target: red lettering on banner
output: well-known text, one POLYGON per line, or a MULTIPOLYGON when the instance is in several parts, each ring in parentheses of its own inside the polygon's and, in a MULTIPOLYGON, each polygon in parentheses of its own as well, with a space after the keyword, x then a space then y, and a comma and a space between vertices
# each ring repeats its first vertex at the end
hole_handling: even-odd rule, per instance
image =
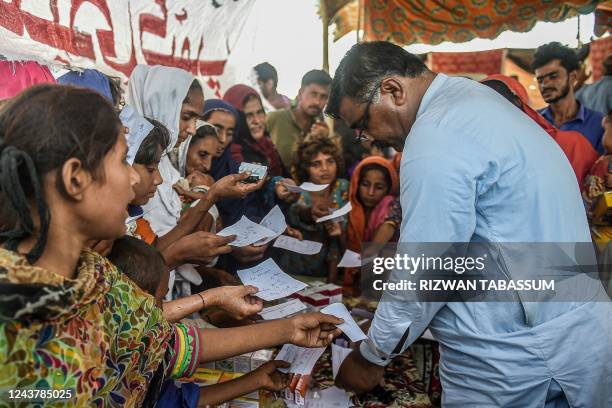
MULTIPOLYGON (((131 35, 128 43, 131 49, 129 59, 121 64, 113 60, 117 57, 112 16, 106 0, 72 0, 69 17, 69 26, 60 25, 57 0, 49 0, 48 5, 52 15, 53 21, 36 16, 21 9, 22 0, 14 0, 7 2, 0 0, 0 26, 21 37, 25 36, 26 32, 33 41, 49 46, 59 51, 64 51, 75 56, 83 57, 95 61, 94 43, 91 35, 77 31, 74 26, 76 15, 82 5, 86 3, 95 6, 101 13, 110 29, 98 29, 95 34, 98 41, 104 63, 127 77, 137 64, 131 14, 130 1, 127 2, 130 26, 128 31, 131 35)), ((223 74, 227 60, 200 60, 204 50, 204 40, 200 38, 197 55, 193 56, 189 55, 190 45, 189 39, 185 38, 182 44, 178 45, 173 37, 171 55, 162 54, 153 50, 141 49, 145 62, 150 65, 157 64, 179 67, 189 71, 196 75, 218 76, 223 74), (178 46, 182 55, 188 54, 188 58, 175 56, 175 51, 178 46)), ((142 13, 138 18, 138 41, 142 44, 143 33, 149 33, 164 39, 168 34, 168 10, 164 0, 155 0, 163 12, 163 19, 148 13, 142 13)), ((180 14, 173 15, 181 25, 189 18, 198 18, 189 14, 183 8, 180 14)), ((55 56, 56 61, 68 64, 63 56, 55 56)))

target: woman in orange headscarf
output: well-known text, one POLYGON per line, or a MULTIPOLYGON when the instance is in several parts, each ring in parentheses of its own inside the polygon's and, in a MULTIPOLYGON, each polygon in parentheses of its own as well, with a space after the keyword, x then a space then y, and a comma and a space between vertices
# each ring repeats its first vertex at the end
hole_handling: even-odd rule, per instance
MULTIPOLYGON (((349 217, 347 232, 347 248, 353 251, 361 253, 361 242, 374 242, 381 244, 397 239, 398 231, 401 220, 401 210, 397 196, 399 185, 399 178, 397 172, 391 162, 382 157, 376 156, 370 156, 360 162, 351 177, 349 197, 352 207, 349 217)), ((347 294, 355 294, 359 280, 359 269, 346 269, 344 276, 344 286, 347 294)))
POLYGON ((537 112, 529 106, 527 93, 524 87, 518 80, 504 75, 496 74, 487 77, 480 82, 490 87, 508 99, 531 118, 539 124, 559 145, 566 155, 576 175, 579 187, 581 187, 584 180, 590 169, 599 156, 590 143, 582 134, 576 131, 563 131, 556 128, 537 112), (496 83, 501 83, 514 95, 508 95, 503 89, 496 85, 496 83))

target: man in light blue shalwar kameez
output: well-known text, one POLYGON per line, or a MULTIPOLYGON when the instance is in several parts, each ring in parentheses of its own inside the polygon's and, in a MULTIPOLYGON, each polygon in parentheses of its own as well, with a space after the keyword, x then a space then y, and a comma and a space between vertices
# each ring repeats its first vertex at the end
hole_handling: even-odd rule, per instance
MULTIPOLYGON (((343 119, 362 135, 387 143, 403 152, 400 172, 402 219, 400 243, 453 242, 535 243, 540 242, 587 243, 591 241, 584 208, 572 168, 556 142, 525 114, 487 87, 465 78, 452 78, 429 71, 417 58, 399 47, 383 42, 357 44, 345 57, 335 74, 327 113, 343 119)), ((380 381, 384 368, 394 356, 402 352, 429 327, 440 344, 440 373, 443 389, 443 405, 450 407, 572 407, 598 408, 612 407, 612 307, 599 281, 592 279, 582 297, 563 302, 409 302, 388 291, 380 303, 366 341, 344 361, 336 381, 339 386, 358 391, 369 390, 380 381)), ((398 280, 404 272, 395 270, 392 275, 398 280)))

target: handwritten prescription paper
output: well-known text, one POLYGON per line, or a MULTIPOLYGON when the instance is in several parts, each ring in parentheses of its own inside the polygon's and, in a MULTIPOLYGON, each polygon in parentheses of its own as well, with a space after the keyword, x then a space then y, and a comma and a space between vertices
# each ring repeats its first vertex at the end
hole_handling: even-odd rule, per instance
POLYGON ((325 347, 317 348, 306 348, 297 346, 290 344, 285 344, 276 357, 275 360, 279 360, 286 361, 292 365, 288 368, 279 368, 278 370, 282 372, 307 375, 311 373, 316 362, 324 352, 325 347))
POLYGON ((334 211, 330 214, 317 219, 316 222, 319 223, 326 221, 333 220, 341 217, 347 214, 351 211, 352 207, 350 202, 349 202, 341 208, 334 211))
POLYGON ((264 308, 258 314, 265 320, 270 320, 282 318, 299 312, 308 308, 298 299, 294 299, 287 302, 282 303, 272 306, 264 308))
POLYGON ((312 255, 316 254, 320 252, 322 248, 322 243, 313 241, 305 240, 301 241, 295 238, 284 235, 278 237, 273 246, 279 248, 289 250, 298 253, 308 255, 312 255))
POLYGON ((316 184, 309 182, 303 182, 300 186, 296 186, 283 183, 283 184, 289 191, 293 193, 310 192, 315 192, 322 191, 330 185, 328 184, 316 184))
POLYGON ((238 270, 237 273, 241 280, 246 285, 252 285, 260 289, 255 295, 264 300, 269 301, 289 296, 290 295, 305 288, 307 285, 293 278, 281 270, 279 266, 270 258, 254 267, 242 270, 238 270))
POLYGON ((228 245, 238 247, 242 247, 250 245, 258 241, 275 235, 275 232, 265 227, 253 222, 243 215, 239 221, 217 233, 217 235, 223 236, 236 235, 236 239, 228 245))
POLYGON ((353 251, 347 249, 340 261, 338 265, 338 267, 360 267, 362 266, 362 262, 360 254, 353 251))
POLYGON ((259 246, 265 245, 281 235, 287 228, 285 217, 280 208, 276 205, 263 219, 259 224, 261 226, 270 230, 274 232, 274 235, 268 237, 256 242, 254 245, 259 246))
POLYGON ((342 332, 348 336, 351 341, 355 342, 366 339, 367 337, 361 329, 353 319, 349 312, 344 304, 340 303, 334 303, 321 309, 321 313, 332 315, 336 317, 344 320, 345 321, 337 326, 342 332))

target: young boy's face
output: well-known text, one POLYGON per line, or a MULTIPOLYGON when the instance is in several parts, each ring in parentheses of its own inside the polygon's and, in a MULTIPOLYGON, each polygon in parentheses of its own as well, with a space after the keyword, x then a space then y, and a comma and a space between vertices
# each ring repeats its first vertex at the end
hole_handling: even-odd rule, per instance
POLYGON ((160 308, 162 308, 164 298, 168 291, 169 276, 169 272, 168 268, 164 268, 164 271, 155 295, 156 305, 160 308))
POLYGON ((140 177, 140 182, 134 186, 135 197, 131 204, 143 206, 154 196, 158 186, 164 182, 158 168, 158 162, 150 165, 138 164, 133 164, 132 167, 137 172, 140 177))

